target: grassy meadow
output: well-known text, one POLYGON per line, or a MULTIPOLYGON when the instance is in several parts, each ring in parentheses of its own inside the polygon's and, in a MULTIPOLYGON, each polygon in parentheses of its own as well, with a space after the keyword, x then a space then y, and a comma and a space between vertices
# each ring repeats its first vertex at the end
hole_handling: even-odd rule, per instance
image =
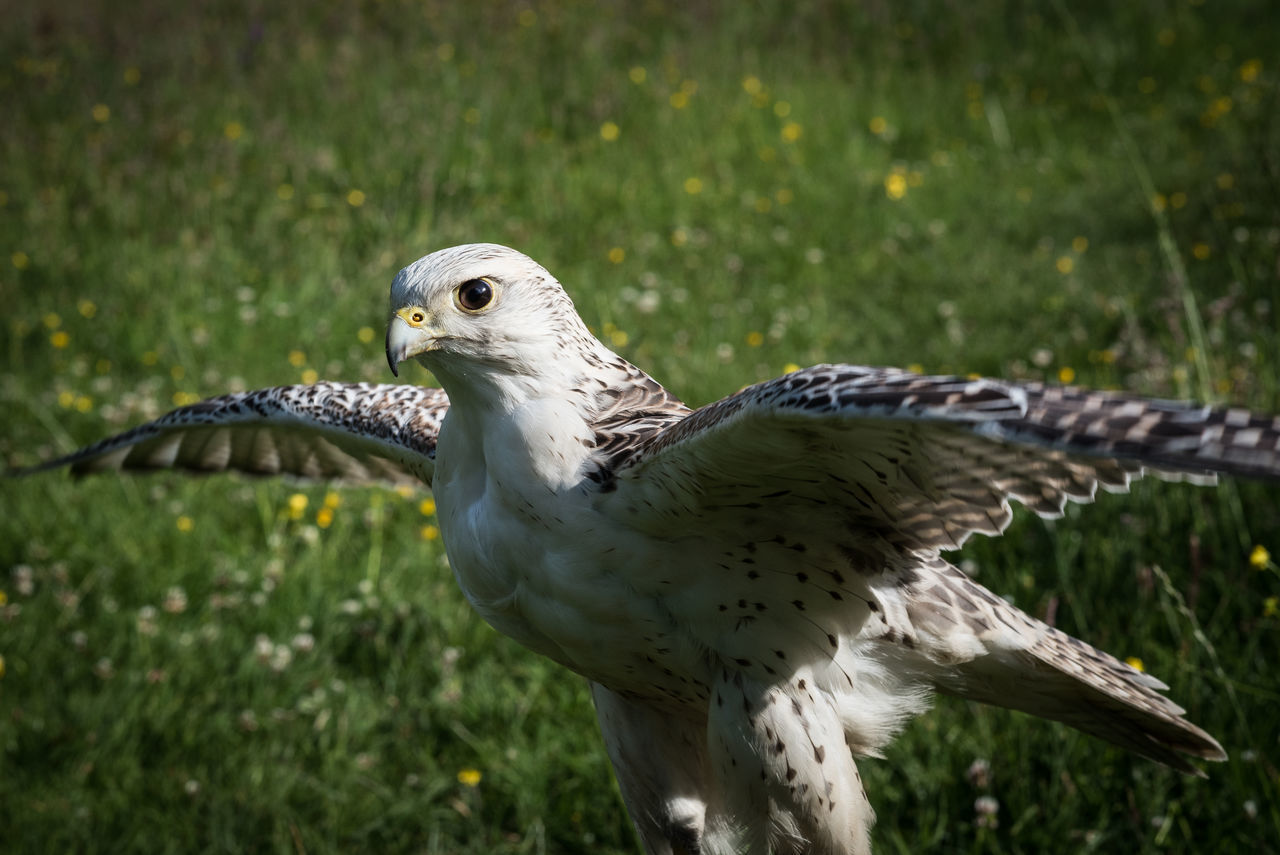
MULTIPOLYGON (((487 239, 522 248, 557 274, 601 338, 695 405, 801 364, 837 361, 1070 382, 1280 410, 1280 72, 1273 5, 1265 2, 743 4, 542 0, 535 2, 115 3, 55 1, 7 6, 0 28, 0 466, 27 466, 194 400, 234 390, 318 379, 389 381, 381 344, 388 285, 396 270, 436 247, 487 239)), ((0 848, 7 852, 288 853, 637 853, 582 681, 498 636, 468 610, 445 562, 428 494, 175 474, 75 481, 59 473, 0 482, 0 848)), ((879 853, 1280 852, 1280 574, 1280 488, 1235 482, 1214 490, 1147 482, 1049 523, 1022 513, 1006 537, 973 543, 960 555, 996 593, 1121 657, 1137 657, 1232 755, 1201 779, 1184 777, 1056 725, 943 698, 880 758, 860 763, 878 818, 879 853)))

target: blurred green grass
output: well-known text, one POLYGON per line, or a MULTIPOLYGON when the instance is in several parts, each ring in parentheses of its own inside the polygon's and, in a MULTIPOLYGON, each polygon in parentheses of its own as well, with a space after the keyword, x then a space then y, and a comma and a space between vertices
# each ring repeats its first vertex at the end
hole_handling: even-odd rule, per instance
MULTIPOLYGON (((1080 382, 1277 409, 1280 99, 1268 3, 923 4, 412 3, 387 1, 320 5, 50 3, 10 9, 0 30, 0 206, 2 459, 26 465, 201 396, 313 378, 386 380, 379 345, 388 282, 399 266, 449 243, 496 239, 532 254, 558 275, 601 336, 695 405, 799 363, 841 361, 1080 382)), ((343 492, 266 481, 42 477, 0 484, 1 825, 9 851, 635 852, 582 683, 487 630, 457 594, 421 499, 373 489, 343 492)), ((1280 552, 1276 488, 1248 483, 1211 491, 1154 483, 1048 523, 1021 517, 1007 537, 965 549, 987 586, 1120 656, 1138 656, 1233 756, 1202 780, 1185 779, 1054 725, 944 700, 863 772, 879 815, 876 844, 886 852, 1275 851, 1279 828, 1276 572, 1251 569, 1255 544, 1280 552), (979 824, 974 798, 999 799, 998 826, 979 824), (992 768, 985 788, 965 779, 976 758, 992 768)))

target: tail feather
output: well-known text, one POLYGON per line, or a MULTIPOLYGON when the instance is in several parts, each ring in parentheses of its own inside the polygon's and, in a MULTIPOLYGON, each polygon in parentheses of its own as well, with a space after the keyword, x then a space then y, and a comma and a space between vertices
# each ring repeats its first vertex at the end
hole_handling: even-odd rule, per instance
POLYGON ((1221 761, 1228 757, 1220 744, 1209 734, 1183 717, 1184 710, 1157 691, 1167 686, 1102 651, 1035 620, 1042 634, 1029 648, 1018 650, 996 650, 934 680, 938 689, 957 696, 1025 712, 1068 725, 1184 773, 1204 777, 1204 773, 1186 758, 1221 761))

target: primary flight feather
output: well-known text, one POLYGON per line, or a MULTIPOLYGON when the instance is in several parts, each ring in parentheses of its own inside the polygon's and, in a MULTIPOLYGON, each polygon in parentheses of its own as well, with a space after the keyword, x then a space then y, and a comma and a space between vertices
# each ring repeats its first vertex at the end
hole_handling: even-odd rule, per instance
POLYGON ((975 533, 997 535, 1010 523, 1012 500, 1048 517, 1102 489, 1122 490, 1145 470, 1208 481, 1215 472, 1280 478, 1280 419, 1242 411, 1000 380, 924 376, 892 369, 828 365, 796 371, 694 411, 590 335, 558 281, 533 260, 504 246, 475 244, 438 251, 403 269, 393 282, 385 351, 392 370, 411 357, 434 373, 445 389, 336 383, 280 387, 204 401, 40 467, 70 465, 75 472, 176 467, 355 481, 416 481, 433 489, 449 562, 467 599, 493 627, 587 677, 627 806, 647 853, 864 853, 873 819, 854 756, 876 754, 937 690, 1058 720, 1185 772, 1197 772, 1191 759, 1224 760, 1223 748, 1162 694, 1163 683, 1021 612, 957 570, 941 556, 975 533))

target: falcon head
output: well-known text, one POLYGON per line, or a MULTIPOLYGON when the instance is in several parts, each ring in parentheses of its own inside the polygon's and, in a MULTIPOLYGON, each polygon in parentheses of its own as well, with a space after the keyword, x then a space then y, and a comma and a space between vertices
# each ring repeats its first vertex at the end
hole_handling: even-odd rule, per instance
POLYGON ((398 365, 412 357, 445 381, 444 375, 474 374, 473 368, 484 367, 506 374, 533 375, 547 372, 548 363, 555 362, 566 334, 590 337, 577 317, 572 302, 556 280, 536 262, 515 250, 495 244, 467 244, 434 252, 401 270, 392 283, 385 353, 392 372, 398 376, 398 365))

